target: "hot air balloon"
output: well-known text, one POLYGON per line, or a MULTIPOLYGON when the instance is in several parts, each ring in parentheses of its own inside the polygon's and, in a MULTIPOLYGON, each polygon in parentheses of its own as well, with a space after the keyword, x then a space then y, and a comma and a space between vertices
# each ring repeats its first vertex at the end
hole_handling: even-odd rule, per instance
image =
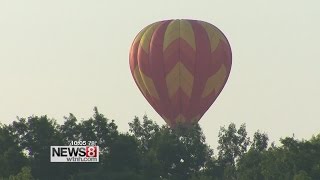
POLYGON ((130 50, 129 61, 132 75, 139 89, 150 104, 155 110, 165 121, 170 127, 174 127, 179 123, 186 125, 197 123, 217 98, 225 85, 230 73, 232 61, 232 57, 231 48, 226 37, 216 26, 203 21, 178 19, 176 20, 167 20, 154 23, 146 27, 138 33, 133 42, 130 50))

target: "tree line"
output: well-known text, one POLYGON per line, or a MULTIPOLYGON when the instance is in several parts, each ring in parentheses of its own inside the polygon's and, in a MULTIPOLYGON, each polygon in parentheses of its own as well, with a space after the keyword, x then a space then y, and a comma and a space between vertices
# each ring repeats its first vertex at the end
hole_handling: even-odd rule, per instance
POLYGON ((225 127, 221 127, 218 136, 217 153, 206 143, 204 135, 199 125, 187 128, 182 126, 172 129, 165 125, 160 126, 146 116, 141 119, 135 117, 129 124, 129 131, 124 133, 119 132, 114 121, 108 119, 95 108, 93 117, 80 121, 72 114, 65 118, 64 123, 60 125, 53 119, 43 116, 33 116, 26 118, 18 118, 9 125, 0 124, 0 180, 22 180, 35 179, 44 180, 67 179, 71 180, 86 179, 129 180, 237 180, 320 180, 320 134, 312 137, 308 140, 299 140, 293 137, 280 138, 281 145, 277 146, 273 143, 269 143, 268 135, 257 130, 251 139, 248 135, 244 124, 237 128, 234 122, 225 127), (96 140, 100 148, 100 163, 50 163, 50 145, 68 145, 69 141, 96 140))

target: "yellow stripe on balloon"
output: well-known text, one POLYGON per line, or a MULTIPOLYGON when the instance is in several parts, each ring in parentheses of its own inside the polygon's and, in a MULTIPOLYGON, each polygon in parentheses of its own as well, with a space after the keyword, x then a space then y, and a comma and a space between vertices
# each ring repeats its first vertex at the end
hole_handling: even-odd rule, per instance
POLYGON ((199 22, 206 31, 209 39, 210 41, 211 48, 211 52, 212 52, 217 48, 220 41, 220 36, 217 31, 217 30, 214 26, 210 24, 205 22, 199 21, 199 22))
POLYGON ((186 119, 182 114, 179 114, 175 119, 174 121, 177 123, 184 123, 186 119))
POLYGON ((193 87, 194 77, 192 73, 181 63, 180 64, 180 86, 181 88, 186 94, 190 99, 191 96, 193 87))
POLYGON ((134 44, 140 41, 143 35, 146 31, 148 29, 150 29, 148 28, 154 24, 155 23, 148 25, 148 26, 141 30, 135 38, 133 44, 134 44))
POLYGON ((201 115, 198 115, 194 116, 192 119, 191 117, 191 121, 189 122, 194 123, 198 122, 201 117, 201 115))
POLYGON ((166 76, 166 82, 169 95, 170 98, 174 96, 180 88, 185 92, 188 97, 191 97, 192 90, 194 78, 191 72, 179 61, 174 67, 166 76))
POLYGON ((180 20, 180 37, 186 41, 192 48, 194 50, 196 50, 195 36, 194 33, 192 26, 190 22, 186 20, 180 20))
POLYGON ((150 95, 158 100, 160 99, 155 86, 153 80, 149 77, 147 76, 142 72, 140 70, 141 76, 146 87, 150 95))
POLYGON ((140 42, 140 45, 144 51, 148 54, 149 52, 150 43, 152 38, 152 36, 154 32, 160 24, 160 22, 156 22, 158 23, 151 24, 142 35, 140 42))
MULTIPOLYGON (((184 116, 181 114, 179 114, 174 120, 174 122, 178 123, 182 123, 186 122, 186 120, 185 116, 184 116)), ((199 115, 194 116, 193 118, 189 119, 190 121, 190 123, 194 123, 198 122, 201 116, 199 115)))
POLYGON ((163 116, 162 117, 166 123, 170 126, 172 126, 172 122, 167 118, 163 116))
POLYGON ((215 26, 210 24, 212 28, 213 29, 214 29, 216 33, 220 40, 224 41, 226 44, 229 44, 228 41, 223 33, 215 26))
POLYGON ((174 21, 170 22, 167 28, 165 33, 163 47, 163 51, 165 51, 171 44, 173 42, 179 38, 180 38, 186 41, 193 49, 194 50, 196 49, 194 32, 193 31, 192 25, 186 20, 172 20, 174 21))
POLYGON ((137 85, 138 83, 138 87, 140 87, 140 89, 145 96, 146 96, 147 92, 147 88, 145 86, 143 81, 141 77, 140 71, 138 66, 135 67, 137 68, 135 68, 133 73, 134 77, 134 80, 135 78, 137 85))
POLYGON ((165 51, 170 44, 174 41, 178 39, 180 37, 180 33, 179 31, 180 25, 179 20, 174 20, 169 23, 165 32, 163 46, 163 51, 165 51))
POLYGON ((220 69, 213 75, 210 77, 208 79, 206 83, 205 88, 202 95, 202 98, 204 98, 211 94, 214 90, 216 93, 221 90, 222 87, 224 82, 227 75, 227 71, 225 66, 223 65, 221 65, 220 69))

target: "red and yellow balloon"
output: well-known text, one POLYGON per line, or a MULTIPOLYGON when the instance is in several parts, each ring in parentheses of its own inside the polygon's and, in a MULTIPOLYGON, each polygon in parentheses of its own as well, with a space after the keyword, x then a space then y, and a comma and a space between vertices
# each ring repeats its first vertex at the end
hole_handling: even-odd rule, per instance
POLYGON ((134 79, 137 85, 144 96, 151 105, 166 122, 169 126, 174 127, 178 122, 185 125, 189 125, 199 121, 200 119, 213 103, 221 92, 229 76, 232 62, 232 55, 230 46, 224 34, 215 26, 206 22, 195 20, 167 20, 154 23, 144 28, 135 38, 130 51, 130 68, 134 79))

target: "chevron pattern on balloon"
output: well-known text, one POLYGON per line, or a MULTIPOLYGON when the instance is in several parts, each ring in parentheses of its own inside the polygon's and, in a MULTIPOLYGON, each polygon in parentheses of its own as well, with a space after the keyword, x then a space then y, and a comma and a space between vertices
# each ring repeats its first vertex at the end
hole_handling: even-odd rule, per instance
POLYGON ((217 98, 224 86, 228 78, 231 67, 231 49, 227 40, 221 31, 213 25, 202 21, 192 20, 167 20, 154 23, 143 29, 136 37, 131 47, 130 56, 130 69, 137 85, 144 96, 153 107, 172 128, 179 122, 186 124, 190 124, 199 121, 203 115, 217 98))

